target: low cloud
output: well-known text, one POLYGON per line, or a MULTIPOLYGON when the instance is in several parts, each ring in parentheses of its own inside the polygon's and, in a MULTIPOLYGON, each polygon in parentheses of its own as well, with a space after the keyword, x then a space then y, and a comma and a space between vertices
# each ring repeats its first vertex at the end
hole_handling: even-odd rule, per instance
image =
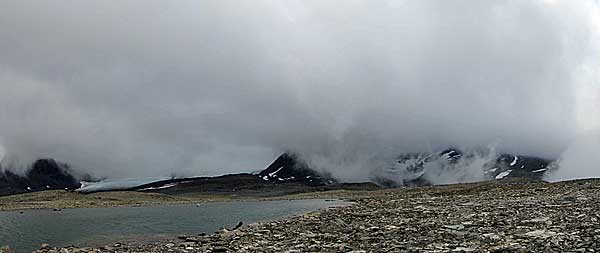
POLYGON ((598 5, 596 1, 342 1, 177 1, 121 1, 117 4, 102 1, 64 2, 9 0, 0 2, 0 143, 4 148, 5 160, 26 162, 39 157, 52 157, 72 164, 76 168, 99 176, 116 177, 163 176, 174 172, 189 175, 211 175, 260 169, 281 152, 294 151, 317 168, 330 170, 335 176, 348 180, 367 179, 373 170, 403 152, 437 151, 451 146, 470 150, 495 144, 499 152, 557 158, 584 129, 598 127, 599 77, 600 27, 598 5))
POLYGON ((560 157, 556 164, 557 168, 546 175, 545 180, 552 181, 559 181, 589 178, 600 178, 600 157, 598 153, 600 149, 600 132, 588 132, 575 140, 560 157))

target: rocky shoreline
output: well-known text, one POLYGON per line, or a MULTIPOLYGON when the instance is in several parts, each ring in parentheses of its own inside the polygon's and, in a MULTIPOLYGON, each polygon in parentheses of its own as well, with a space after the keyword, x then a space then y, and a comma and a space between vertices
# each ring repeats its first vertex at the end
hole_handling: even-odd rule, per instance
POLYGON ((585 180, 556 183, 535 182, 524 180, 499 180, 501 181, 444 186, 407 188, 358 193, 350 197, 355 204, 305 214, 278 221, 245 225, 236 230, 223 229, 211 235, 182 236, 165 241, 146 243, 120 243, 99 248, 55 248, 45 245, 37 253, 72 252, 565 252, 600 252, 600 180, 585 180))

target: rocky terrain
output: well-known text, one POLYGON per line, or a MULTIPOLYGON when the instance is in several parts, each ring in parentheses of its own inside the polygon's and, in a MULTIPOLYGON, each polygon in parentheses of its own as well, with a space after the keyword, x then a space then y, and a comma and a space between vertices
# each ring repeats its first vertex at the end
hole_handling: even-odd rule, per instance
POLYGON ((366 192, 311 193, 304 196, 319 197, 336 197, 349 199, 353 204, 310 213, 278 221, 244 225, 237 229, 223 229, 211 235, 188 235, 163 241, 138 243, 119 243, 99 248, 54 248, 44 244, 38 253, 69 252, 595 252, 600 251, 600 180, 585 180, 556 183, 516 179, 504 179, 478 183, 441 186, 403 188, 366 192))

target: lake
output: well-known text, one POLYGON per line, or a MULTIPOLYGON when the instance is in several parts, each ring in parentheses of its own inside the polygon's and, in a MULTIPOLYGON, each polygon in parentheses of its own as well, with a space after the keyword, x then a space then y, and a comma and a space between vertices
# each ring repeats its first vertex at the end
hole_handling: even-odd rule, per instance
POLYGON ((32 210, 0 212, 0 246, 9 246, 17 252, 30 252, 38 248, 43 242, 53 246, 100 246, 129 238, 148 238, 171 237, 181 234, 211 233, 222 227, 234 227, 240 220, 246 224, 261 221, 283 218, 311 211, 344 204, 340 201, 312 200, 264 201, 209 203, 194 205, 176 205, 133 207, 94 208, 74 209, 65 209, 61 211, 43 210, 32 210))

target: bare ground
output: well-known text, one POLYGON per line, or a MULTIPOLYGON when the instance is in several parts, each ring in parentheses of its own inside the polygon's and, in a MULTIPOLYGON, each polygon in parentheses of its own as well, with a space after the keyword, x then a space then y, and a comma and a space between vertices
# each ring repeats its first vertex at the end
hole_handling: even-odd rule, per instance
POLYGON ((352 205, 333 208, 276 221, 246 225, 236 231, 222 230, 210 235, 191 235, 155 242, 137 242, 119 243, 99 248, 59 248, 45 247, 37 252, 51 253, 58 252, 596 252, 600 251, 600 180, 584 180, 556 183, 535 182, 523 180, 501 180, 489 182, 443 186, 408 188, 374 191, 343 191, 308 193, 282 198, 346 198, 356 203, 352 205))

